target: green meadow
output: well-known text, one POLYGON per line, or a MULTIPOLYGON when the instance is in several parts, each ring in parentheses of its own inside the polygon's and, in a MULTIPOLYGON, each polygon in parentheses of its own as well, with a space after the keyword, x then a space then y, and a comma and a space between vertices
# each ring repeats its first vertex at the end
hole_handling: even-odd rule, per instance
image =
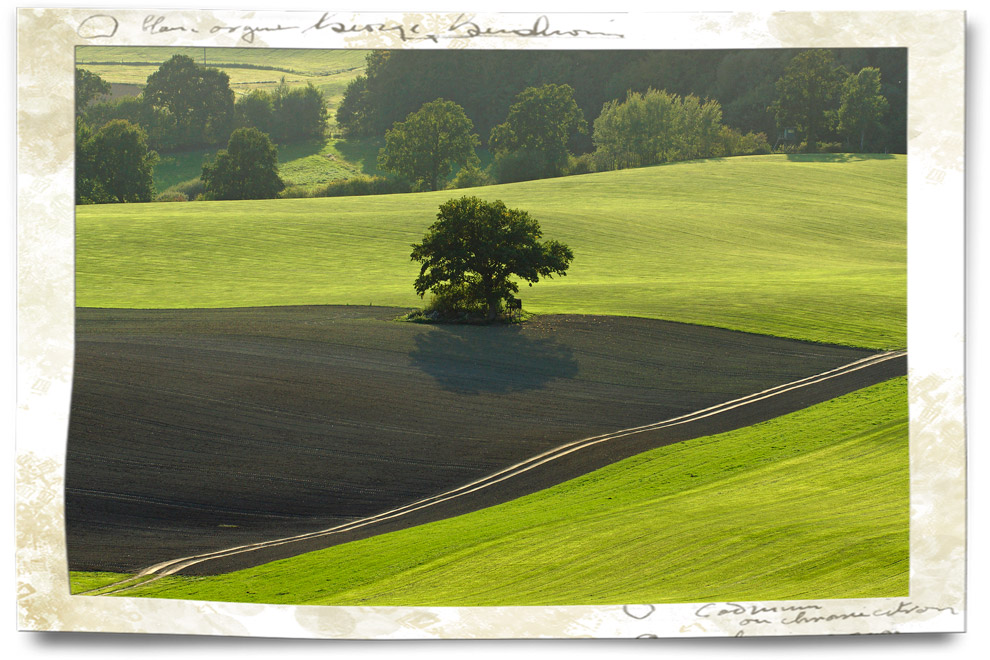
POLYGON ((148 77, 173 55, 180 54, 190 57, 199 64, 222 70, 229 76, 231 89, 240 97, 254 89, 274 89, 284 77, 287 86, 304 86, 311 83, 325 94, 331 121, 348 83, 364 71, 367 51, 350 50, 162 47, 111 47, 87 46, 76 48, 76 66, 93 72, 108 82, 144 86, 148 77))
MULTIPOLYGON (((908 595, 909 493, 906 378, 898 378, 758 425, 723 434, 691 440, 647 452, 535 494, 477 512, 219 576, 165 578, 125 595, 206 600, 319 605, 562 605, 887 597, 908 595)), ((105 583, 114 576, 96 575, 86 585, 105 583)), ((82 574, 73 575, 74 591, 82 590, 82 574)))
POLYGON ((564 241, 576 254, 568 276, 523 289, 520 294, 527 312, 610 314, 666 319, 800 339, 882 349, 906 347, 906 158, 902 156, 794 156, 772 155, 705 160, 456 191, 365 197, 84 206, 77 208, 76 301, 79 306, 154 308, 264 306, 307 304, 366 304, 411 307, 422 306, 411 285, 419 269, 409 258, 411 244, 421 239, 443 201, 464 194, 503 200, 508 206, 527 210, 541 223, 545 237, 564 241))
MULTIPOLYGON (((343 141, 332 139, 302 141, 278 145, 279 173, 286 185, 309 188, 334 181, 364 175, 379 175, 384 174, 375 166, 380 141, 371 139, 343 141)), ((200 149, 189 151, 160 154, 153 173, 155 190, 161 192, 175 185, 200 178, 204 163, 215 156, 217 149, 200 149)))

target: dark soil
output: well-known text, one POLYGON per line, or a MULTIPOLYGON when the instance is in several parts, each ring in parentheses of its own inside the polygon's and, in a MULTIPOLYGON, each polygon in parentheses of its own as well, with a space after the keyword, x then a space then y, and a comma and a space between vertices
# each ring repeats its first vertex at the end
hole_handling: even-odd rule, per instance
MULTIPOLYGON (((852 362, 872 352, 638 318, 544 315, 516 325, 460 326, 395 322, 404 310, 367 307, 282 307, 206 310, 77 310, 76 358, 66 466, 67 539, 70 569, 132 572, 161 561, 247 543, 323 529, 395 507, 474 480, 540 452, 572 440, 667 419, 852 362)), ((756 423, 906 372, 904 358, 880 367, 702 421, 600 445, 480 492, 418 513, 343 534, 196 566, 195 572, 221 572, 489 506, 546 487, 656 446, 756 423)))

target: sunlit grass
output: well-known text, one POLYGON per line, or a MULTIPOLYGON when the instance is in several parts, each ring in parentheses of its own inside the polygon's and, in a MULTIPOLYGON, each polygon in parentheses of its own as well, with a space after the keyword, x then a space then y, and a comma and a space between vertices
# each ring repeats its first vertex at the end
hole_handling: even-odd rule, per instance
POLYGON ((576 254, 568 275, 521 290, 524 308, 532 312, 616 314, 668 319, 782 336, 876 348, 906 346, 906 157, 793 160, 778 155, 691 162, 457 191, 367 197, 87 206, 77 208, 77 304, 81 306, 160 308, 262 306, 300 304, 423 305, 411 286, 419 267, 409 259, 411 244, 421 239, 443 200, 470 193, 529 211, 541 224, 546 237, 564 241, 576 254))
POLYGON ((463 516, 371 538, 220 576, 166 578, 125 595, 315 605, 502 605, 605 604, 888 597, 908 594, 909 534, 909 485, 906 378, 900 378, 751 427, 656 449, 518 500, 463 516))

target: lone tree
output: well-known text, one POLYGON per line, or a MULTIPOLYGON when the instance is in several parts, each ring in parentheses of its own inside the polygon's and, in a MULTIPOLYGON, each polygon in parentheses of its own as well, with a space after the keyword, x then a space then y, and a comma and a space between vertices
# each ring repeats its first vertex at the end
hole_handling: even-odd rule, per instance
POLYGON ((775 83, 777 98, 768 109, 775 113, 778 126, 796 126, 805 136, 807 152, 816 151, 817 143, 829 128, 830 119, 837 108, 840 91, 848 74, 844 66, 836 61, 831 51, 818 49, 802 52, 793 58, 785 70, 784 75, 775 83))
POLYGON ((519 285, 510 278, 514 276, 532 284, 555 275, 565 275, 574 255, 569 247, 555 240, 541 241, 542 235, 538 222, 525 211, 507 208, 502 201, 487 202, 476 197, 464 197, 449 200, 440 206, 436 221, 429 228, 421 243, 413 245, 412 259, 423 264, 413 286, 421 297, 430 290, 438 297, 453 298, 468 307, 482 307, 489 322, 495 319, 504 301, 519 291, 519 285))
POLYGON ((212 199, 223 200, 248 199, 267 199, 276 197, 286 186, 278 174, 277 150, 267 135, 254 128, 249 127, 236 129, 231 135, 226 150, 220 150, 212 161, 204 165, 201 177, 207 193, 212 199))
POLYGON ((418 111, 408 115, 405 121, 396 123, 385 133, 385 146, 381 149, 378 159, 379 166, 384 170, 406 176, 431 190, 438 190, 455 165, 477 165, 479 161, 474 149, 479 143, 478 136, 473 133, 473 124, 459 104, 442 99, 424 104, 418 111))

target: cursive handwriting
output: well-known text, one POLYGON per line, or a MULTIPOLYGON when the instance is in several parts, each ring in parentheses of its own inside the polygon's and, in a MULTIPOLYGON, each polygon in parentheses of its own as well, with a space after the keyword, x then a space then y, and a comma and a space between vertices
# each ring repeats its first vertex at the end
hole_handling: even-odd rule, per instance
MULTIPOLYGON (((798 629, 807 628, 809 624, 831 623, 853 621, 909 621, 918 615, 948 613, 952 615, 960 614, 952 607, 927 606, 900 599, 895 605, 885 605, 878 607, 862 607, 822 604, 779 604, 775 605, 743 604, 733 602, 707 603, 696 608, 695 615, 699 620, 713 620, 739 628, 734 636, 743 636, 745 631, 753 631, 753 626, 768 625, 780 625, 798 629)), ((652 606, 647 609, 642 606, 624 606, 624 613, 631 618, 641 621, 653 614, 655 610, 652 606)), ((895 634, 896 630, 886 629, 879 633, 858 631, 852 634, 895 634)), ((681 629, 682 634, 695 626, 705 632, 705 627, 695 623, 681 629)), ((654 636, 648 632, 639 637, 654 636)))
POLYGON ((198 30, 194 28, 189 28, 182 26, 173 26, 165 25, 166 18, 163 16, 149 15, 144 18, 142 25, 142 31, 152 34, 162 34, 175 31, 196 33, 198 30))
MULTIPOLYGON (((451 21, 441 18, 432 30, 419 23, 405 23, 392 21, 372 22, 352 22, 336 20, 331 12, 324 12, 316 21, 306 26, 276 24, 272 25, 205 23, 195 27, 181 23, 164 15, 148 15, 142 20, 141 31, 148 35, 158 36, 176 33, 203 34, 239 34, 242 41, 252 44, 259 33, 295 31, 300 33, 323 32, 340 35, 376 34, 396 37, 401 42, 428 41, 439 44, 441 39, 470 39, 490 37, 551 38, 625 38, 622 34, 576 28, 560 29, 551 27, 551 18, 542 14, 530 26, 514 27, 482 26, 474 19, 461 14, 451 21)), ((86 39, 114 37, 121 24, 115 17, 107 14, 89 16, 77 27, 77 34, 86 39)))
POLYGON ((459 33, 455 36, 469 38, 508 35, 522 37, 595 37, 624 38, 624 34, 610 33, 580 29, 560 30, 550 28, 550 19, 544 15, 537 18, 531 27, 521 28, 481 28, 475 22, 468 20, 461 14, 448 31, 459 33))

